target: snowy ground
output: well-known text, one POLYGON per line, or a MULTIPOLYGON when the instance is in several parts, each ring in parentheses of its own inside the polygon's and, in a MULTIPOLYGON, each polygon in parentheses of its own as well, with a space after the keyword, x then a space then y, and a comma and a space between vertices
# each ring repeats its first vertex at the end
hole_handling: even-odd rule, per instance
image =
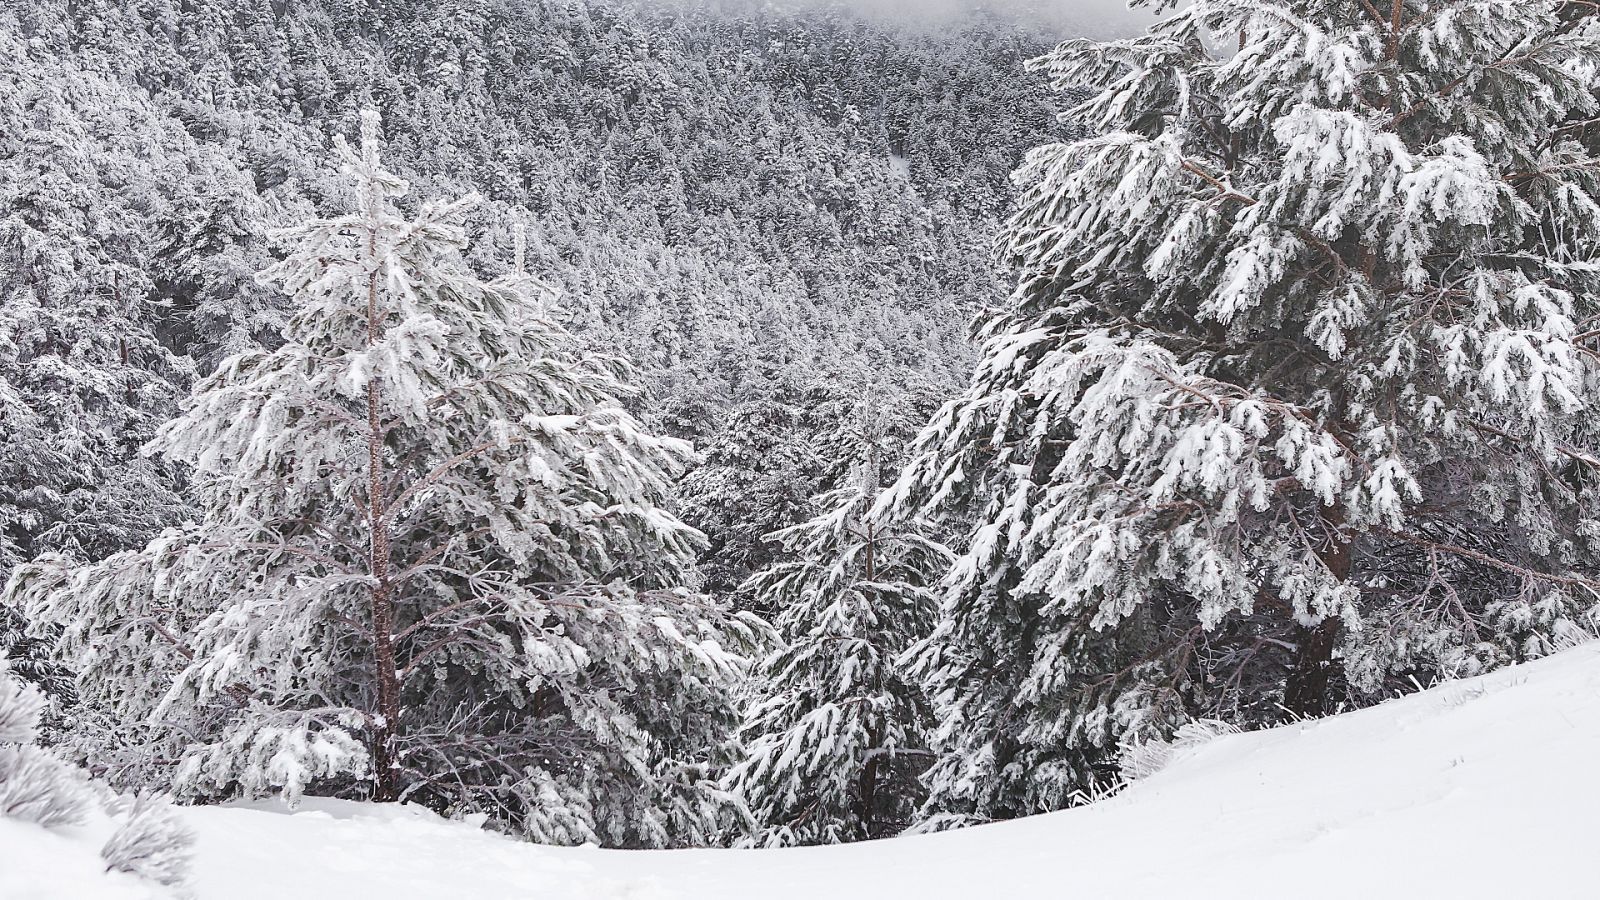
MULTIPOLYGON (((474 900, 596 898, 728 900, 808 898, 969 898, 1328 897, 1574 898, 1600 896, 1593 864, 1600 811, 1600 647, 1594 643, 1533 664, 1447 685, 1372 709, 1300 726, 1221 738, 1183 752, 1166 768, 1107 801, 1076 810, 958 832, 849 846, 776 851, 631 852, 534 847, 411 810, 312 800, 293 815, 269 808, 196 808, 185 814, 199 834, 197 900, 263 900, 296 897, 470 898, 474 900)), ((133 881, 103 880, 91 892, 92 835, 55 835, 0 826, 0 897, 11 900, 148 896, 133 881), (85 879, 61 874, 67 853, 84 855, 85 879)))

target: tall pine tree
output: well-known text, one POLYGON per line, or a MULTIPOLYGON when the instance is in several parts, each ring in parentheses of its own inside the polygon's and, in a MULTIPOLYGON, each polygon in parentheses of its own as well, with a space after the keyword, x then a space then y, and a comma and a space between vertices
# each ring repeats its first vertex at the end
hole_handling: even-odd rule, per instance
POLYGON ((1021 276, 1010 302, 982 316, 983 356, 967 392, 936 416, 886 506, 978 517, 925 662, 940 709, 942 756, 931 773, 932 811, 983 819, 1060 808, 1081 786, 1107 776, 1119 740, 1164 732, 1195 715, 1260 723, 1378 697, 1411 676, 1460 675, 1543 653, 1586 628, 1596 595, 1595 506, 1600 450, 1592 424, 1597 391, 1597 161, 1561 124, 1593 116, 1600 40, 1593 23, 1564 21, 1555 2, 1200 0, 1138 38, 1107 43, 1071 40, 1034 63, 1059 86, 1104 86, 1070 113, 1092 136, 1036 149, 1016 176, 1025 191, 1004 236, 1005 255, 1021 276))
POLYGON ((665 510, 674 479, 692 455, 687 444, 646 434, 619 406, 619 363, 588 351, 540 316, 543 286, 519 271, 488 284, 464 267, 461 216, 474 200, 424 204, 412 219, 393 208, 407 186, 380 165, 377 114, 363 114, 360 150, 336 144, 355 191, 355 212, 292 228, 288 257, 263 274, 299 304, 280 348, 227 357, 149 448, 193 468, 202 519, 135 552, 74 573, 44 563, 21 570, 10 591, 43 619, 63 625, 85 699, 149 726, 132 747, 137 758, 170 755, 179 763, 166 777, 184 795, 207 797, 316 790, 493 813, 539 840, 640 845, 708 842, 737 811, 708 768, 733 722, 732 690, 744 662, 723 644, 749 636, 743 623, 681 588, 700 537, 665 510))

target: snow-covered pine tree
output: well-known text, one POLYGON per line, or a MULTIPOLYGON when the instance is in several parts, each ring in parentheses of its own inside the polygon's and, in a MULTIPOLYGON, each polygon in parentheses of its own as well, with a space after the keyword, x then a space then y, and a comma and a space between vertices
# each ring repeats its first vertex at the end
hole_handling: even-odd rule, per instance
MULTIPOLYGON (((121 84, 68 66, 55 67, 0 21, 0 57, 15 61, 28 73, 0 74, 0 582, 15 565, 44 552, 93 559, 140 544, 176 517, 182 506, 162 465, 139 456, 138 449, 173 410, 173 395, 190 379, 190 366, 157 339, 158 303, 149 268, 149 211, 161 207, 163 180, 171 180, 175 159, 148 106, 130 98, 121 84)), ((36 683, 58 702, 72 700, 62 672, 44 659, 49 640, 29 634, 18 610, 0 606, 0 653, 11 655, 15 673, 36 683)))
MULTIPOLYGON (((809 429, 805 411, 794 397, 776 391, 774 396, 747 399, 727 411, 721 429, 700 445, 703 461, 684 478, 679 490, 684 500, 683 517, 709 538, 700 569, 707 593, 733 595, 750 576, 772 562, 775 548, 763 540, 766 535, 804 520, 809 512, 807 503, 817 492, 819 462, 814 451, 815 437, 809 429)), ((816 401, 815 396, 801 396, 804 401, 816 401)))
POLYGON ((1114 764, 1109 752, 1124 738, 1166 731, 1194 715, 1254 722, 1373 698, 1415 676, 1466 674, 1541 653, 1581 631, 1594 604, 1600 444, 1592 424, 1600 394, 1600 289, 1595 262, 1600 166, 1562 123, 1593 118, 1600 39, 1594 18, 1562 19, 1557 2, 1199 0, 1137 38, 1106 43, 1069 41, 1035 63, 1059 86, 1104 85, 1068 115, 1091 128, 1091 138, 1037 148, 1016 175, 1024 190, 1003 245, 1021 280, 1010 301, 980 318, 983 357, 966 392, 934 417, 885 507, 975 514, 980 522, 957 565, 925 666, 942 704, 930 812, 989 819, 1057 808, 1114 764))
POLYGON ((392 206, 407 186, 380 165, 377 114, 367 112, 359 150, 336 146, 356 190, 356 211, 292 229, 288 257, 262 274, 299 303, 279 349, 229 356, 149 448, 192 466, 202 517, 197 525, 164 535, 145 550, 71 573, 43 564, 23 568, 10 589, 42 619, 63 624, 86 700, 153 723, 147 736, 182 759, 165 778, 186 796, 202 798, 281 791, 291 800, 310 786, 383 800, 415 799, 454 811, 488 811, 538 840, 638 845, 709 842, 736 811, 708 766, 737 719, 732 697, 744 660, 725 646, 752 637, 743 621, 679 588, 700 537, 663 508, 691 448, 644 432, 617 404, 620 363, 582 349, 559 328, 533 315, 543 286, 520 271, 486 284, 465 268, 460 219, 473 200, 425 204, 408 220, 392 206))
POLYGON ((752 577, 749 588, 762 608, 776 609, 780 645, 764 662, 743 730, 748 755, 729 771, 728 785, 746 800, 760 829, 749 842, 763 846, 836 843, 890 835, 906 827, 924 795, 918 777, 928 762, 925 736, 931 723, 929 704, 917 681, 903 669, 902 654, 931 631, 937 601, 930 586, 947 570, 952 556, 941 544, 906 528, 887 528, 867 513, 879 494, 879 455, 872 429, 854 473, 844 486, 818 498, 824 512, 807 522, 774 533, 791 557, 752 577))

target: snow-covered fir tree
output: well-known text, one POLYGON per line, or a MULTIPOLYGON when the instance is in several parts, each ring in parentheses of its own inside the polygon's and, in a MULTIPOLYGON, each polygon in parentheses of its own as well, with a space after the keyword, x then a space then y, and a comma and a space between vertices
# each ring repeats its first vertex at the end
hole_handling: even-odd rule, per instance
POLYGON ((1021 279, 1010 301, 980 318, 983 357, 966 392, 937 414, 884 505, 906 512, 975 514, 979 522, 953 571, 937 631, 923 663, 941 710, 929 812, 979 820, 1054 809, 1110 771, 1118 742, 1166 732, 1193 716, 1253 723, 1375 699, 1417 678, 1463 675, 1544 653, 1592 625, 1600 451, 1593 423, 1600 396, 1600 285, 1595 264, 1600 165, 1565 123, 1593 120, 1600 39, 1593 16, 1565 17, 1557 2, 1199 0, 1137 38, 1106 43, 1071 40, 1034 63, 1059 86, 1104 86, 1070 113, 1092 136, 1036 149, 1016 176, 1024 192, 1003 244, 1021 279))
MULTIPOLYGON (((776 609, 780 646, 764 661, 743 730, 748 756, 729 771, 729 786, 746 800, 760 829, 749 842, 762 846, 834 843, 892 835, 909 824, 923 793, 918 777, 930 758, 925 745, 931 710, 918 682, 903 669, 902 654, 931 631, 937 601, 930 587, 948 567, 951 555, 941 544, 909 529, 887 528, 868 513, 879 493, 879 429, 870 428, 859 462, 847 484, 819 499, 821 515, 772 535, 792 557, 754 576, 748 588, 760 608, 776 609)), ((876 412, 869 402, 866 415, 873 420, 876 412)))
POLYGON ((548 305, 547 288, 519 270, 487 283, 465 268, 461 217, 475 199, 425 204, 409 219, 393 206, 407 185, 380 165, 377 113, 363 114, 361 147, 336 146, 354 190, 355 211, 290 229, 288 256, 262 275, 297 302, 280 348, 229 356, 148 448, 191 467, 202 518, 135 551, 77 571, 48 562, 21 568, 9 592, 42 621, 59 624, 85 701, 139 727, 128 739, 138 764, 127 776, 199 798, 281 792, 291 801, 308 788, 385 800, 412 799, 455 812, 486 812, 541 841, 652 846, 707 843, 740 820, 712 767, 734 722, 733 692, 745 665, 733 648, 753 636, 751 624, 680 588, 701 538, 666 510, 674 480, 692 457, 688 444, 647 434, 619 405, 621 363, 584 348, 536 312, 548 305))
POLYGON ((804 407, 790 396, 748 398, 727 412, 720 431, 700 447, 703 459, 681 483, 684 518, 709 538, 701 563, 705 591, 734 595, 752 574, 774 561, 775 548, 764 540, 766 535, 806 519, 809 501, 816 493, 820 465, 804 407))
MULTIPOLYGON (((706 592, 731 595, 738 604, 770 619, 780 610, 770 605, 775 595, 748 590, 750 577, 784 558, 781 542, 768 540, 771 534, 808 521, 817 513, 817 498, 853 484, 866 446, 882 447, 880 465, 891 480, 903 461, 901 451, 948 394, 937 381, 911 376, 892 388, 880 374, 844 370, 795 372, 757 379, 743 399, 727 411, 718 432, 699 444, 702 460, 680 483, 684 518, 709 538, 699 566, 706 592), (861 394, 870 394, 874 408, 870 420, 862 415, 861 394)), ((780 341, 755 348, 757 352, 782 349, 780 341)), ((873 360, 885 355, 880 346, 864 356, 873 360)))

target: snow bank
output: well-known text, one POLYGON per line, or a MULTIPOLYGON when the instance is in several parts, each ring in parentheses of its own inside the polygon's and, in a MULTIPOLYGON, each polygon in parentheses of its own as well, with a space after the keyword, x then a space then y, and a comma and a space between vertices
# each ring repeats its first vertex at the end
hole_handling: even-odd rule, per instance
MULTIPOLYGON (((1230 735, 1178 750, 1166 766, 1111 799, 1081 809, 962 831, 849 846, 790 850, 633 852, 533 847, 411 809, 311 800, 295 815, 270 807, 195 808, 184 814, 200 835, 197 864, 198 900, 278 900, 285 897, 473 898, 477 900, 611 898, 638 900, 824 900, 828 898, 1183 898, 1591 897, 1596 895, 1591 862, 1600 806, 1600 645, 1591 644, 1536 663, 1442 686, 1377 708, 1266 732, 1230 735)), ((138 893, 91 893, 66 880, 26 892, 10 861, 60 849, 0 824, 0 898, 137 897, 138 893)))
POLYGON ((100 811, 94 809, 85 825, 51 830, 32 823, 0 816, 0 900, 164 900, 170 896, 158 885, 121 872, 108 872, 99 852, 114 829, 113 823, 100 811))

